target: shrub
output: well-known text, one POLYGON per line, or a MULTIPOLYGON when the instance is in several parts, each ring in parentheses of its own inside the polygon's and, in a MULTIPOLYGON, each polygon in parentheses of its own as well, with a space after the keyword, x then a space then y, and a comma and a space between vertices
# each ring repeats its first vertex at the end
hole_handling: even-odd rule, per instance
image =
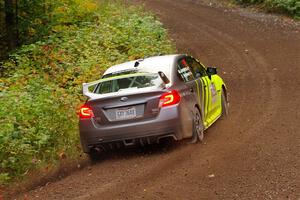
POLYGON ((278 11, 282 13, 287 13, 297 18, 300 18, 300 0, 265 0, 265 4, 269 9, 274 11, 278 11))
POLYGON ((260 4, 264 6, 267 10, 274 12, 284 13, 294 17, 296 18, 300 18, 300 0, 234 0, 238 3, 241 4, 249 5, 254 4, 260 4))

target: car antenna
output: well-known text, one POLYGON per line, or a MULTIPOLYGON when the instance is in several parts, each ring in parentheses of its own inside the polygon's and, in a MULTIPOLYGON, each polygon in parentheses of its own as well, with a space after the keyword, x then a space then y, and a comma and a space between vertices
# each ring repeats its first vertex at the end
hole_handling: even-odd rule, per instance
POLYGON ((138 67, 141 61, 145 60, 144 59, 140 59, 136 61, 134 65, 134 67, 138 67))
POLYGON ((137 60, 134 65, 134 67, 138 67, 139 63, 140 64, 137 60))

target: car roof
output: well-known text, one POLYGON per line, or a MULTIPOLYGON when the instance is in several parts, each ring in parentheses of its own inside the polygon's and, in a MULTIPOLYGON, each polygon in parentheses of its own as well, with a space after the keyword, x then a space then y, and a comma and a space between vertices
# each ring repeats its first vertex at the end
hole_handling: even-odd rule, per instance
POLYGON ((173 54, 171 55, 167 55, 150 57, 127 62, 121 64, 115 65, 109 68, 104 72, 103 76, 109 74, 115 73, 123 71, 137 70, 145 72, 156 73, 160 71, 161 71, 169 78, 171 78, 172 68, 174 62, 179 55, 177 54, 173 54), (137 63, 138 61, 138 65, 139 66, 135 67, 135 63, 137 63))

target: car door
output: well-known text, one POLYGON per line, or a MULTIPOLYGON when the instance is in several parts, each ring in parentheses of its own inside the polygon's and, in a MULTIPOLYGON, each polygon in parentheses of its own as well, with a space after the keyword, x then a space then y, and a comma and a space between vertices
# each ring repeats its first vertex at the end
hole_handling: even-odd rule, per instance
POLYGON ((185 57, 181 57, 177 62, 176 66, 176 70, 177 78, 179 79, 178 82, 177 86, 182 98, 182 102, 183 106, 181 107, 182 113, 181 115, 183 132, 183 137, 186 138, 191 137, 192 131, 192 127, 195 104, 197 101, 197 89, 193 74, 191 68, 187 62, 185 57))
POLYGON ((199 93, 198 98, 199 105, 201 108, 202 119, 206 128, 212 124, 214 120, 214 116, 213 114, 215 109, 217 105, 217 93, 216 88, 214 83, 209 77, 207 74, 206 69, 201 63, 192 57, 191 56, 188 60, 192 69, 193 74, 195 78, 195 80, 198 86, 198 90, 197 92, 199 93))

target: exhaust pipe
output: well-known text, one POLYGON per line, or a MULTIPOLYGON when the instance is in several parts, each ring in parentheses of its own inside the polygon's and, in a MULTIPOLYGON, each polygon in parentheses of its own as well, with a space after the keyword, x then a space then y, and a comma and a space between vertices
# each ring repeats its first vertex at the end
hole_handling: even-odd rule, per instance
POLYGON ((171 134, 167 135, 165 135, 157 138, 157 142, 159 143, 161 139, 171 138, 175 141, 177 141, 178 140, 175 135, 171 134))
POLYGON ((123 140, 124 145, 127 146, 131 146, 135 144, 135 140, 133 139, 125 139, 127 140, 123 140))

